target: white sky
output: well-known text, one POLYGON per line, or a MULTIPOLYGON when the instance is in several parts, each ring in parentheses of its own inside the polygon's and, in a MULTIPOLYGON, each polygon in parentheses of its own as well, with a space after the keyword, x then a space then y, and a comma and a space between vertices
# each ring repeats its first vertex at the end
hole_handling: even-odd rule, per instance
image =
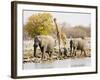
MULTIPOLYGON (((87 13, 77 13, 73 12, 75 13, 65 12, 67 13, 63 12, 48 12, 50 13, 54 16, 53 17, 57 19, 57 23, 61 23, 59 24, 63 23, 70 24, 72 26, 78 25, 89 26, 91 23, 91 14, 87 13)), ((44 11, 23 11, 23 18, 24 22, 23 20, 24 24, 28 21, 29 16, 31 16, 33 14, 39 13, 44 11)))

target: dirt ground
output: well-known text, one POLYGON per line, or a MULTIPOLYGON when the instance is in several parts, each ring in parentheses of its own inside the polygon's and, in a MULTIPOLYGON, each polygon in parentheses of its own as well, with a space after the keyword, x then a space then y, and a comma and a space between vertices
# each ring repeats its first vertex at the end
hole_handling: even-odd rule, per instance
POLYGON ((35 57, 33 57, 33 52, 34 54, 33 50, 28 50, 24 51, 23 59, 23 63, 36 63, 47 62, 57 60, 62 60, 71 58, 75 59, 73 58, 78 58, 91 57, 91 50, 87 50, 86 53, 86 57, 83 52, 81 55, 81 51, 77 51, 76 54, 76 56, 73 54, 70 55, 70 52, 66 53, 66 55, 62 54, 59 58, 59 53, 53 53, 51 57, 49 57, 48 53, 45 53, 45 57, 46 58, 42 59, 42 55, 40 51, 37 52, 37 56, 35 57))

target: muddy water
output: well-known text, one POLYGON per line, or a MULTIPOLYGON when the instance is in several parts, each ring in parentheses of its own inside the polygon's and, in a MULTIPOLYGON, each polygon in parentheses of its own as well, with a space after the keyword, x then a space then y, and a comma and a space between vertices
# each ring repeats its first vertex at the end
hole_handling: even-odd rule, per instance
POLYGON ((83 66, 87 67, 85 66, 91 66, 91 58, 89 57, 87 58, 76 58, 70 59, 58 60, 50 62, 38 63, 24 63, 23 65, 23 69, 41 69, 54 68, 62 68, 75 67, 85 67, 83 66))

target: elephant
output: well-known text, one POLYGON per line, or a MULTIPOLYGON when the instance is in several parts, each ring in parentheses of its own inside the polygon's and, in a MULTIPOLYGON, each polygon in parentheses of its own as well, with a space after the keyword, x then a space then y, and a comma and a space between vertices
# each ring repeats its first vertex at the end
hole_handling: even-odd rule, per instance
POLYGON ((52 52, 53 54, 53 49, 55 45, 55 41, 53 37, 48 35, 37 35, 39 36, 35 36, 34 41, 34 57, 36 57, 36 52, 38 45, 40 49, 42 54, 42 59, 44 59, 44 56, 46 52, 50 55, 48 56, 51 57, 52 52))
POLYGON ((78 50, 82 51, 81 52, 81 56, 83 51, 84 52, 84 56, 86 56, 86 52, 85 41, 82 37, 80 40, 70 40, 70 56, 72 53, 76 56, 77 49, 78 50))

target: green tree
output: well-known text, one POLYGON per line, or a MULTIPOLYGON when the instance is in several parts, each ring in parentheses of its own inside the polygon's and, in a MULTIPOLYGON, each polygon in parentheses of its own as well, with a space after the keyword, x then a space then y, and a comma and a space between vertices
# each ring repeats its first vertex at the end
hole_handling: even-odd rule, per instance
POLYGON ((34 36, 39 35, 49 35, 47 34, 51 33, 53 25, 52 16, 50 13, 37 13, 32 15, 28 18, 28 22, 24 25, 24 30, 28 35, 29 37, 34 38, 34 36))

